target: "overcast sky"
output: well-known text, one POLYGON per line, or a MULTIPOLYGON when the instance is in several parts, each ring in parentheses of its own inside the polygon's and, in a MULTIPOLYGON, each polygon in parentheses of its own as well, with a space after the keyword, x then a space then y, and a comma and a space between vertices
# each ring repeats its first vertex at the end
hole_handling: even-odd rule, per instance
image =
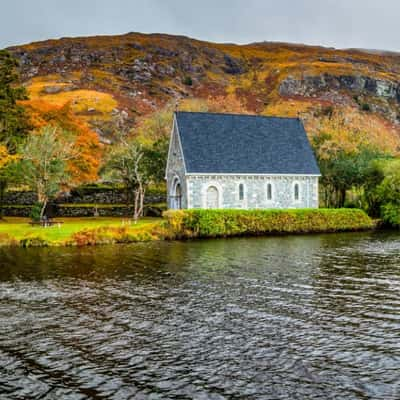
POLYGON ((53 38, 102 34, 118 34, 132 31, 149 33, 158 32, 184 35, 209 41, 247 43, 257 41, 280 41, 323 45, 344 48, 354 47, 395 50, 400 51, 400 0, 147 0, 0 0, 0 48, 12 45, 53 38))

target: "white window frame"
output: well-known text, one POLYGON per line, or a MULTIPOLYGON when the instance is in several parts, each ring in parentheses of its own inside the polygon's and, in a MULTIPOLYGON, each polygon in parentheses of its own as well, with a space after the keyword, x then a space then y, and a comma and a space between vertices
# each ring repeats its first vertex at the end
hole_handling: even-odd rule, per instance
POLYGON ((298 203, 301 202, 301 192, 302 194, 301 186, 300 182, 296 181, 292 183, 292 198, 294 203, 298 203), (296 199, 295 192, 295 188, 297 184, 298 188, 298 199, 296 199))
POLYGON ((265 190, 266 198, 267 203, 270 203, 274 201, 274 186, 272 182, 268 182, 267 181, 265 190), (268 189, 269 185, 271 188, 271 197, 269 200, 268 195, 268 189))
POLYGON ((237 188, 238 192, 237 190, 238 196, 237 194, 238 201, 244 203, 246 200, 247 193, 247 189, 245 183, 243 182, 238 182, 237 188), (240 185, 242 185, 243 189, 243 197, 241 200, 240 195, 240 185))
POLYGON ((240 209, 247 209, 248 205, 248 189, 247 184, 242 180, 240 180, 234 184, 238 185, 236 186, 237 196, 237 207, 240 209), (243 198, 241 201, 240 197, 239 186, 241 183, 243 186, 243 198))
POLYGON ((222 187, 218 182, 214 181, 210 181, 203 185, 202 190, 202 207, 203 209, 207 209, 207 196, 208 190, 210 187, 214 187, 217 189, 218 193, 218 209, 224 208, 223 207, 223 192, 222 187))

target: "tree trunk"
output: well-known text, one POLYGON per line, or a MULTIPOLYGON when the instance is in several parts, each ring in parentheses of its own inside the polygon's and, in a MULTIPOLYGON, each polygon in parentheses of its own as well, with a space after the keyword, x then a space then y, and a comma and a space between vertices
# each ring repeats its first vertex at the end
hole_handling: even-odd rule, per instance
POLYGON ((346 198, 346 189, 341 188, 339 191, 339 208, 340 208, 344 207, 346 198))
POLYGON ((40 219, 42 220, 44 216, 44 214, 47 204, 48 200, 45 198, 43 201, 41 210, 40 215, 40 219))
POLYGON ((144 205, 144 201, 145 189, 141 186, 143 185, 139 185, 135 192, 134 211, 134 218, 135 224, 139 218, 143 216, 144 205))
POLYGON ((140 203, 140 216, 143 216, 144 208, 144 204, 145 190, 142 186, 141 188, 141 192, 140 203))
POLYGON ((139 195, 139 191, 137 190, 135 190, 134 195, 134 213, 133 218, 135 223, 136 223, 139 217, 138 213, 139 195))

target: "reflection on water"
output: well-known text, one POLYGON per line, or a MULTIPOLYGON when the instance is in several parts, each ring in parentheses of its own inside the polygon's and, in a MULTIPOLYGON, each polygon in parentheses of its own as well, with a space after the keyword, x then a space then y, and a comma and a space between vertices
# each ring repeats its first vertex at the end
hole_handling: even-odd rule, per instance
POLYGON ((94 248, 0 249, 0 399, 400 399, 400 235, 393 233, 368 233, 159 243, 94 248))

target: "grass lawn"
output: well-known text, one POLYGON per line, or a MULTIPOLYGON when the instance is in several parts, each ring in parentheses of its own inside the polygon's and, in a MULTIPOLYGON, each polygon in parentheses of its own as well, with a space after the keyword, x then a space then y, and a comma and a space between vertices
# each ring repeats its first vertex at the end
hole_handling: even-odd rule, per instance
MULTIPOLYGON (((12 217, 7 217, 3 220, 0 220, 0 236, 6 234, 15 239, 19 240, 31 237, 39 237, 45 240, 49 243, 60 244, 71 237, 75 233, 83 230, 104 227, 116 228, 128 225, 123 225, 123 221, 127 221, 127 219, 106 217, 64 218, 56 218, 54 222, 61 221, 64 223, 59 226, 55 225, 50 227, 33 226, 29 225, 30 219, 26 218, 12 217)), ((134 224, 133 220, 129 226, 129 231, 133 231, 145 227, 150 227, 159 223, 161 218, 144 218, 134 224)))

